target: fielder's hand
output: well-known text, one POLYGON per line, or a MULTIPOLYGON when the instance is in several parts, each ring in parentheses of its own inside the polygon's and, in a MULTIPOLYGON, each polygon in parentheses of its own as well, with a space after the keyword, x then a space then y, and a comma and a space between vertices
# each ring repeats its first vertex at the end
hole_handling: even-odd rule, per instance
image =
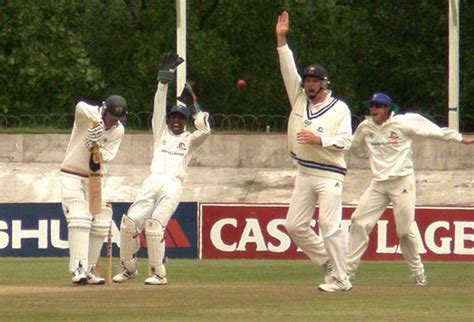
POLYGON ((160 69, 158 75, 158 80, 164 83, 172 82, 174 79, 174 73, 176 69, 180 64, 184 62, 184 59, 180 57, 175 53, 171 52, 167 52, 163 57, 163 58, 160 69))
POLYGON ((466 144, 474 144, 474 137, 473 139, 463 138, 461 142, 461 143, 466 144))
POLYGON ((190 83, 186 82, 182 92, 181 91, 181 95, 178 98, 178 100, 187 106, 191 112, 192 116, 199 112, 201 111, 200 105, 199 105, 197 97, 194 92, 190 83))
POLYGON ((321 137, 315 134, 309 130, 304 128, 299 132, 297 134, 297 142, 301 144, 313 144, 322 145, 322 142, 321 137))

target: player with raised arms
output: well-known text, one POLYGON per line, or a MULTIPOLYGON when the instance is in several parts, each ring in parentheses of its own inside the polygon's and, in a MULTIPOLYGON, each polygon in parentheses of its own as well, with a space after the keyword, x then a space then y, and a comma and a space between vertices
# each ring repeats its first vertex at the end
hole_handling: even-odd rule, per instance
POLYGON ((138 276, 136 253, 140 247, 138 235, 144 230, 146 238, 148 253, 149 275, 145 281, 145 285, 163 285, 167 284, 165 264, 165 241, 164 237, 167 224, 178 206, 187 165, 192 155, 205 141, 211 132, 208 121, 209 113, 201 111, 188 85, 183 91, 182 95, 178 98, 179 102, 166 113, 166 101, 168 85, 174 78, 175 69, 184 61, 178 55, 168 52, 164 58, 158 76, 158 83, 154 101, 153 117, 152 121, 154 142, 151 169, 151 173, 145 180, 127 214, 122 216, 120 231, 120 254, 121 264, 120 271, 112 280, 117 283, 122 283, 138 276), (195 131, 191 133, 186 129, 186 123, 192 116, 194 120, 195 131))
POLYGON ((347 291, 353 288, 346 274, 346 239, 341 227, 342 219, 342 190, 344 178, 347 170, 343 151, 350 148, 352 136, 351 115, 349 108, 344 102, 334 97, 328 87, 328 73, 321 65, 311 65, 306 67, 301 78, 297 71, 293 55, 287 43, 286 35, 289 29, 289 14, 285 11, 280 15, 276 26, 277 48, 279 56, 281 73, 292 109, 288 124, 288 144, 292 157, 296 161, 298 170, 287 216, 285 226, 290 236, 295 243, 310 259, 314 263, 325 268, 324 282, 319 285, 319 290, 328 292, 347 291), (311 226, 315 207, 319 202, 319 225, 321 236, 317 235, 311 226))
POLYGON ((408 265, 414 285, 423 286, 427 284, 427 280, 423 264, 418 250, 416 237, 415 208, 416 200, 414 168, 412 158, 412 143, 415 136, 447 141, 460 142, 467 144, 473 144, 474 140, 465 138, 455 130, 445 128, 441 128, 422 116, 414 113, 396 114, 398 107, 387 94, 380 92, 375 92, 369 102, 369 116, 357 128, 354 134, 352 148, 356 154, 362 154, 363 150, 367 150, 370 158, 370 166, 374 177, 369 186, 362 196, 351 218, 350 234, 348 245, 348 273, 351 280, 355 280, 355 274, 362 256, 367 249, 370 233, 389 204, 392 203, 397 235, 399 239, 400 249, 408 265))

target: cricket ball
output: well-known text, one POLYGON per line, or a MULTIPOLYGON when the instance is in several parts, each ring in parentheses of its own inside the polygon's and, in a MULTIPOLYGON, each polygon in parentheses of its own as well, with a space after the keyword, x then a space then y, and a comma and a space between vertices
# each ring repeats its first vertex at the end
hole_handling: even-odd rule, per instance
POLYGON ((239 89, 243 89, 247 87, 247 82, 245 80, 241 79, 239 81, 238 79, 237 85, 239 89))

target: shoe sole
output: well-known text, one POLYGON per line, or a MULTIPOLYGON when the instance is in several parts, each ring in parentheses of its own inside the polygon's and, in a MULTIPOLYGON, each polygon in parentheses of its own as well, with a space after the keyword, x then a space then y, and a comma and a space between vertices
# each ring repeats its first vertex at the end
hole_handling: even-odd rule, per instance
POLYGON ((352 290, 352 287, 348 289, 332 290, 334 289, 329 290, 319 287, 318 286, 318 290, 324 292, 332 293, 333 292, 346 292, 352 290))
POLYGON ((73 281, 73 284, 80 285, 86 285, 87 283, 87 278, 85 277, 83 278, 82 278, 77 281, 73 281))

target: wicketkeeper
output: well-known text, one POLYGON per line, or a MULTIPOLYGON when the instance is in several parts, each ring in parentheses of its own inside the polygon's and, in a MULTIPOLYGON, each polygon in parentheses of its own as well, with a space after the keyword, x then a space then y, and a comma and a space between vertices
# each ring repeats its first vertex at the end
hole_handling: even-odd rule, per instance
POLYGON ((117 283, 122 283, 138 276, 136 253, 140 247, 138 235, 144 230, 146 238, 148 253, 149 276, 145 281, 145 285, 163 285, 167 284, 165 264, 165 230, 168 222, 177 208, 182 191, 182 185, 186 169, 191 156, 210 134, 210 128, 208 122, 208 113, 200 111, 199 105, 194 101, 188 89, 183 90, 183 94, 178 98, 179 103, 166 112, 166 100, 169 83, 173 81, 175 70, 184 60, 174 53, 166 53, 158 75, 158 84, 155 96, 152 124, 153 129, 154 149, 150 176, 145 180, 127 214, 123 214, 120 230, 120 252, 121 264, 120 271, 112 280, 117 283), (193 117, 196 130, 192 133, 186 130, 186 123, 193 117))
POLYGON ((68 237, 70 257, 69 264, 69 270, 73 276, 71 281, 76 284, 104 284, 104 279, 99 277, 95 273, 95 265, 100 254, 104 239, 108 234, 113 211, 104 204, 100 213, 92 216, 89 210, 89 202, 88 189, 91 158, 91 149, 94 144, 98 144, 102 155, 102 162, 107 162, 114 159, 118 151, 124 132, 122 122, 126 119, 127 103, 123 97, 117 95, 113 95, 108 97, 101 106, 90 105, 82 101, 78 102, 75 108, 75 120, 65 157, 61 165, 61 180, 62 206, 68 225, 68 237), (98 124, 91 128, 92 123, 98 124))
POLYGON ((417 248, 415 214, 415 205, 416 201, 414 168, 412 158, 412 140, 416 136, 446 141, 461 142, 465 144, 474 144, 474 139, 463 138, 461 134, 454 130, 439 127, 427 119, 418 114, 411 113, 394 115, 398 108, 387 94, 379 92, 374 94, 369 102, 369 109, 370 115, 356 129, 353 140, 352 147, 357 154, 361 149, 365 149, 369 152, 371 170, 374 177, 361 198, 355 212, 352 214, 348 247, 348 275, 353 281, 361 258, 367 248, 371 231, 389 204, 392 203, 396 229, 401 251, 408 264, 414 283, 421 286, 426 285, 427 281, 423 264, 417 248))

